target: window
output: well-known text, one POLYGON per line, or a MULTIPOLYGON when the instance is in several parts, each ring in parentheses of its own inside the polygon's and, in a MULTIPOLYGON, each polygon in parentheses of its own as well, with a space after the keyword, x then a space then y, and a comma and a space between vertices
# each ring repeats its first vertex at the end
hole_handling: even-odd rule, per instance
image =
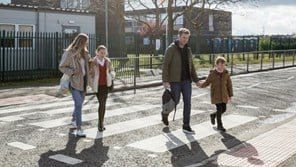
POLYGON ((0 24, 0 33, 1 37, 0 44, 1 47, 15 47, 15 35, 14 33, 15 29, 15 25, 12 25, 0 24))
POLYGON ((0 31, 1 39, 0 43, 1 47, 16 47, 29 48, 33 47, 33 38, 34 26, 32 25, 14 25, 4 24, 0 24, 0 31))
POLYGON ((174 25, 182 25, 183 27, 183 16, 179 16, 179 18, 178 16, 174 23, 174 25))
POLYGON ((213 22, 214 17, 213 19, 213 14, 210 14, 209 17, 209 31, 214 31, 214 22, 213 24, 214 20, 213 22))
POLYGON ((19 47, 33 47, 33 37, 32 39, 33 33, 33 26, 29 25, 19 25, 19 32, 21 32, 18 40, 19 42, 19 47))
POLYGON ((69 34, 73 34, 81 32, 80 31, 80 27, 78 26, 62 26, 62 29, 63 33, 69 34))
POLYGON ((61 0, 60 3, 61 8, 66 8, 81 9, 85 9, 89 7, 90 5, 90 0, 61 0))

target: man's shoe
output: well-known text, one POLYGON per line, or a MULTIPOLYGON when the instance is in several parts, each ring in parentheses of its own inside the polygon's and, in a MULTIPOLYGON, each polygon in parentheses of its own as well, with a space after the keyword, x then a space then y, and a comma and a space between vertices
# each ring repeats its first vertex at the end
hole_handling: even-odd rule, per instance
POLYGON ((217 129, 222 132, 226 132, 226 129, 223 127, 218 127, 217 129))
POLYGON ((168 114, 165 114, 161 113, 162 117, 162 121, 167 127, 169 125, 168 118, 168 114))
POLYGON ((71 122, 72 128, 76 129, 77 127, 76 121, 73 121, 71 122))
POLYGON ((217 115, 213 114, 210 114, 211 122, 212 125, 215 125, 215 116, 217 115))
POLYGON ((183 124, 183 132, 189 134, 195 134, 195 131, 192 130, 190 126, 184 126, 183 124))
POLYGON ((86 134, 84 134, 83 130, 79 129, 81 130, 77 130, 76 133, 76 137, 86 137, 86 134))

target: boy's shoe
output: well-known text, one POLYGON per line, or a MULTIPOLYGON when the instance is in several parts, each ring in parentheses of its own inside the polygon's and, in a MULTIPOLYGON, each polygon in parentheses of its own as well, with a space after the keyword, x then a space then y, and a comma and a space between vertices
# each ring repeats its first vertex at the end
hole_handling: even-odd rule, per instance
POLYGON ((190 126, 184 126, 183 124, 183 132, 189 134, 195 134, 195 131, 192 130, 190 126))
POLYGON ((222 132, 226 132, 226 129, 223 127, 218 127, 217 129, 222 132))
POLYGON ((212 125, 215 125, 215 116, 217 115, 213 114, 210 114, 211 122, 212 125))
POLYGON ((162 121, 167 127, 169 125, 168 118, 168 114, 165 114, 161 113, 162 117, 162 121))
POLYGON ((82 131, 84 130, 79 129, 81 130, 77 130, 76 133, 76 137, 86 137, 86 134, 82 131))
POLYGON ((71 123, 73 129, 74 127, 76 130, 77 126, 76 121, 72 121, 71 123))

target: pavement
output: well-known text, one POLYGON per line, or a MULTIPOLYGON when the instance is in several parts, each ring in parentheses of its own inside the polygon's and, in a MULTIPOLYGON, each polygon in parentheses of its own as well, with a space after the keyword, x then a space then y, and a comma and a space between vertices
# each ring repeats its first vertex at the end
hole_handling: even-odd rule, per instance
POLYGON ((209 88, 202 89, 196 88, 193 84, 192 101, 191 125, 197 134, 189 135, 182 132, 182 100, 178 106, 174 122, 170 114, 170 122, 169 126, 163 125, 160 119, 162 86, 159 86, 159 81, 153 81, 154 87, 122 91, 118 85, 115 91, 109 94, 105 119, 106 130, 102 133, 97 131, 97 111, 98 105, 96 97, 90 92, 86 98, 83 108, 83 128, 88 137, 78 138, 74 136, 75 129, 71 128, 70 122, 73 105, 71 97, 57 97, 58 86, 0 89, 0 166, 47 166, 163 166, 203 166, 242 167, 246 166, 287 167, 294 167, 296 163, 296 96, 295 92, 296 88, 295 68, 277 70, 233 76, 234 96, 231 103, 227 105, 227 111, 222 117, 227 133, 219 132, 214 125, 211 125, 209 114, 215 110, 214 105, 210 104, 209 88))

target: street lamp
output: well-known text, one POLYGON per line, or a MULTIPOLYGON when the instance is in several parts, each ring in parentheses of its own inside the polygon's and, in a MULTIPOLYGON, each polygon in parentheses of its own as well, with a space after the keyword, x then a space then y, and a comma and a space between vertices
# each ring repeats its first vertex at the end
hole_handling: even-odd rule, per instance
POLYGON ((105 0, 105 32, 106 44, 107 49, 108 47, 108 0, 105 0))

